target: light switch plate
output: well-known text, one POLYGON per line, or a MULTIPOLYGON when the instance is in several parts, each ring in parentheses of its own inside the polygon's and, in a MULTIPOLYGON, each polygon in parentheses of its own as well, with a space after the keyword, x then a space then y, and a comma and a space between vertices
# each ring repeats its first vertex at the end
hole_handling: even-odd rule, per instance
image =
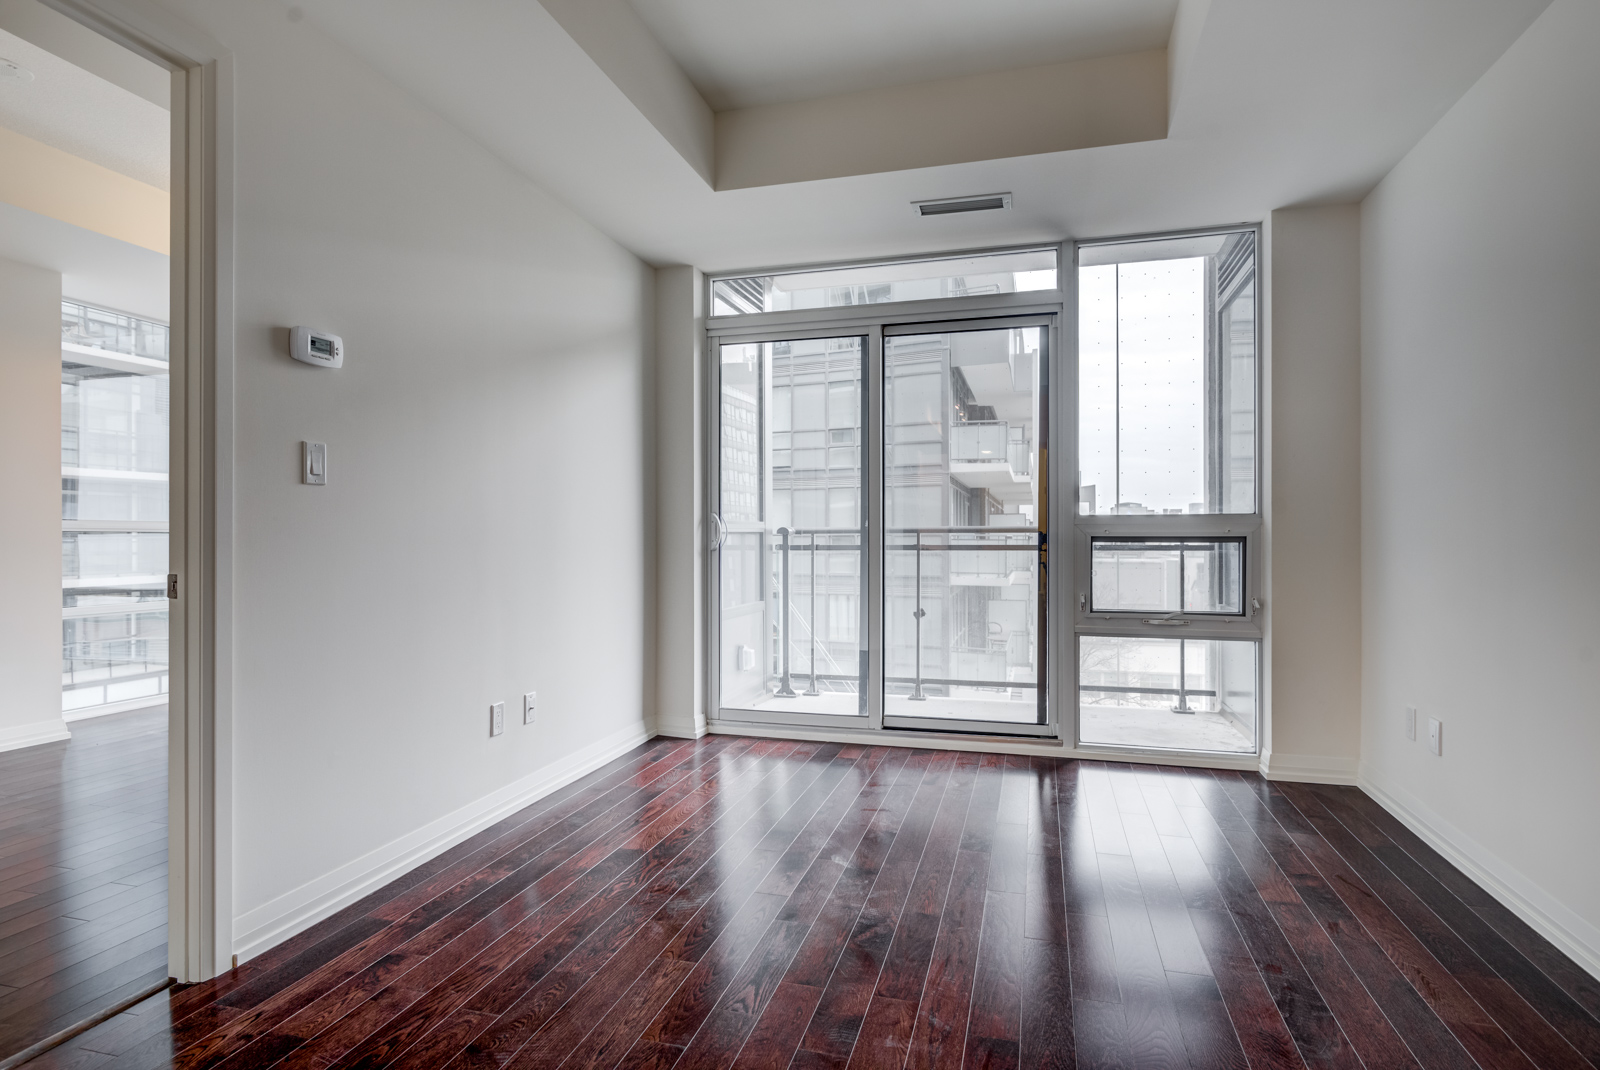
POLYGON ((497 702, 490 707, 491 717, 491 736, 498 736, 504 733, 504 702, 497 702))
POLYGON ((537 692, 529 692, 524 694, 523 699, 523 708, 524 724, 530 724, 534 723, 537 703, 537 692))
POLYGON ((1437 756, 1442 756, 1442 724, 1440 720, 1435 718, 1428 718, 1428 743, 1431 753, 1437 756))
POLYGON ((309 485, 327 485, 327 451, 325 443, 302 441, 302 483, 309 485))
POLYGON ((1414 706, 1406 706, 1404 712, 1404 722, 1406 737, 1413 741, 1417 738, 1416 734, 1417 718, 1417 708, 1414 706))

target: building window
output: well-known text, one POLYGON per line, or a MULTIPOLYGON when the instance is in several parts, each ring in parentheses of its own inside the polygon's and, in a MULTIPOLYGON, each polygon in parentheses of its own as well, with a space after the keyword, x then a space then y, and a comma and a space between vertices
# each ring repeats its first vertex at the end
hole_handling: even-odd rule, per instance
POLYGON ((71 714, 163 703, 169 690, 166 576, 168 568, 168 453, 170 425, 168 327, 159 322, 71 301, 62 302, 63 711, 71 714))

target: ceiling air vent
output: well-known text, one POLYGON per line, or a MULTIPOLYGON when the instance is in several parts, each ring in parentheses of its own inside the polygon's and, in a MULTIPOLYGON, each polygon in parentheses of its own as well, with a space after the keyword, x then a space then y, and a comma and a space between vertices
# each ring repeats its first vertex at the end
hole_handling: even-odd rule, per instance
POLYGON ((1009 192, 997 194, 912 202, 912 206, 920 216, 926 217, 985 211, 1010 209, 1012 196, 1009 192))

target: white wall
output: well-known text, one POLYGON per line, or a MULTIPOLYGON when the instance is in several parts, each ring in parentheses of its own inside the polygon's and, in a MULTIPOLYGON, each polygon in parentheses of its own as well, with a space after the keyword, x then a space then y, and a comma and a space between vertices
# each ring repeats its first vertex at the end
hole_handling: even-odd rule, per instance
POLYGON ((277 4, 169 0, 185 19, 233 53, 236 357, 234 374, 232 766, 234 945, 243 960, 534 795, 645 738, 650 627, 645 463, 653 272, 530 182, 277 4), (286 328, 300 323, 342 335, 346 366, 334 372, 290 361, 286 328), (328 443, 328 486, 299 484, 300 440, 328 443), (489 704, 507 703, 505 735, 489 738, 489 704), (522 725, 520 695, 538 691, 538 723, 522 725))
POLYGON ((0 751, 69 738, 61 710, 61 588, 60 319, 61 277, 58 273, 0 258, 0 686, 0 751))
POLYGON ((1589 0, 1557 0, 1366 200, 1363 211, 1363 781, 1590 969, 1600 975, 1600 852, 1595 849, 1595 816, 1600 810, 1600 470, 1600 160, 1600 68, 1592 56, 1600 35, 1600 6, 1589 0), (1443 757, 1427 753, 1425 722, 1431 715, 1444 724, 1443 757), (1401 731, 1403 706, 1415 703, 1425 724, 1414 743, 1401 731))
POLYGON ((1270 218, 1270 501, 1268 519, 1271 548, 1269 590, 1271 634, 1267 650, 1271 717, 1263 769, 1270 778, 1354 782, 1360 750, 1361 601, 1357 577, 1360 573, 1360 341, 1359 208, 1354 204, 1277 210, 1270 218))

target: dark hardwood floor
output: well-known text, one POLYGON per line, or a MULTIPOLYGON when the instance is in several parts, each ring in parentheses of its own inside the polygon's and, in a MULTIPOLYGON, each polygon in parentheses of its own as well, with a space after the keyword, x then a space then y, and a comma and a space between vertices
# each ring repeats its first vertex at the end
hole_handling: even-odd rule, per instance
POLYGON ((1600 986, 1355 789, 1270 784, 1251 774, 712 736, 696 743, 660 739, 521 812, 222 978, 162 994, 42 1057, 30 1068, 567 1068, 845 1068, 1177 1067, 1572 1068, 1600 1066, 1600 986))
POLYGON ((74 722, 71 740, 0 753, 0 1057, 4 1057, 146 989, 167 976, 167 713, 163 707, 74 722))

